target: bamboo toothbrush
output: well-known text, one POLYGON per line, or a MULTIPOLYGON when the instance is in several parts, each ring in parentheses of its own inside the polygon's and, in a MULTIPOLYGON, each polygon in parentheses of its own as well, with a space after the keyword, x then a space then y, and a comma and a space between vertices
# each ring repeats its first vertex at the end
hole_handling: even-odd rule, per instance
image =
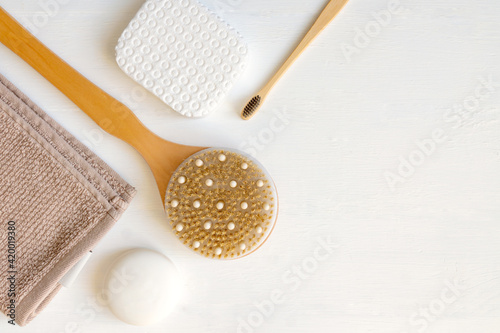
POLYGON ((326 27, 337 15, 343 8, 347 4, 348 0, 331 0, 327 5, 305 37, 294 51, 282 66, 265 86, 262 90, 257 93, 247 104, 241 114, 241 117, 245 120, 250 120, 259 110, 272 89, 292 65, 312 42, 326 27))
POLYGON ((108 133, 130 144, 141 154, 149 165, 154 175, 173 231, 184 244, 204 256, 219 259, 232 259, 245 256, 256 250, 266 241, 273 229, 277 217, 278 201, 275 185, 269 175, 261 165, 250 157, 233 150, 185 146, 164 140, 147 129, 127 107, 97 87, 46 47, 0 7, 0 41, 23 59, 69 98, 108 133))

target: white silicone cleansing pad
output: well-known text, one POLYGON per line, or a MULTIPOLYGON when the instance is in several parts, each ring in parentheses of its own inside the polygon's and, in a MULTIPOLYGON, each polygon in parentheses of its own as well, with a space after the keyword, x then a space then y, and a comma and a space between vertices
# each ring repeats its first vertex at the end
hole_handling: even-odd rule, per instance
POLYGON ((148 90, 160 98, 174 110, 185 116, 192 117, 203 117, 215 109, 245 69, 248 49, 238 33, 196 0, 148 0, 139 11, 123 33, 116 48, 117 62, 124 72, 148 90))

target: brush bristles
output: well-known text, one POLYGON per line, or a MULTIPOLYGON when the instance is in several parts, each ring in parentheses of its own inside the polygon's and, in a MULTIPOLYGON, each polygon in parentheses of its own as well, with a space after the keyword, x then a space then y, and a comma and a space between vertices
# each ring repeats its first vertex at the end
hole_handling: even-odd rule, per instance
POLYGON ((273 182, 261 168, 250 159, 231 151, 211 149, 194 155, 184 162, 173 175, 168 188, 165 205, 170 221, 172 229, 182 242, 195 251, 207 257, 222 259, 234 259, 245 255, 257 249, 265 240, 272 230, 277 214, 277 198, 273 182))
POLYGON ((254 116, 254 115, 260 107, 261 103, 261 96, 257 95, 258 96, 253 97, 245 107, 242 113, 242 118, 245 119, 249 119, 254 116))

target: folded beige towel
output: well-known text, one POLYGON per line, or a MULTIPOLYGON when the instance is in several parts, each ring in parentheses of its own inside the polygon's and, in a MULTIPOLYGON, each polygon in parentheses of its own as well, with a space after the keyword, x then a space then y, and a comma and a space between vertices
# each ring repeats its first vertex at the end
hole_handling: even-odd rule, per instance
POLYGON ((15 322, 23 327, 39 314, 60 289, 59 281, 77 262, 89 252, 110 229, 128 206, 135 194, 135 189, 129 185, 99 158, 53 120, 0 74, 0 254, 0 310, 11 318, 15 315, 15 322), (15 257, 8 257, 9 250, 15 257))

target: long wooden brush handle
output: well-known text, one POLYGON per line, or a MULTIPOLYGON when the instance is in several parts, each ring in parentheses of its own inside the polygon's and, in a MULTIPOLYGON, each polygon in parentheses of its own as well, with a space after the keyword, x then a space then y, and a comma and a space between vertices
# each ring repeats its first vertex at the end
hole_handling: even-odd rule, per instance
POLYGON ((51 51, 23 27, 0 6, 0 41, 29 64, 70 99, 99 125, 102 129, 135 147, 140 146, 139 140, 143 141, 149 137, 154 136, 127 107, 106 93, 83 76, 51 51))
POLYGON ((305 50, 311 43, 339 13, 343 8, 347 4, 348 0, 331 0, 324 9, 314 24, 299 45, 267 84, 261 93, 268 93, 305 50))

